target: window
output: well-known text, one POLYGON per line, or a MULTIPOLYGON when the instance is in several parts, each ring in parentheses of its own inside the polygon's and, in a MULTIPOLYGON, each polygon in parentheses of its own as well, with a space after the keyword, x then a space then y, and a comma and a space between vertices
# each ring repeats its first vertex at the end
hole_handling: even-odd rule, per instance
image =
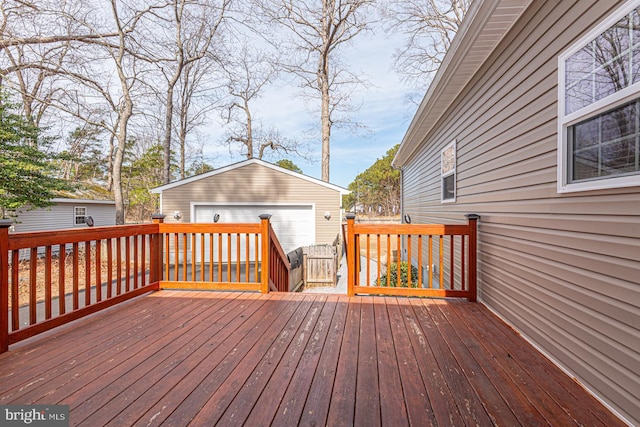
POLYGON ((456 197, 456 141, 454 141, 441 151, 441 202, 454 202, 456 197))
POLYGON ((640 8, 637 1, 631 1, 559 57, 558 192, 580 191, 640 185, 640 8))
POLYGON ((74 225, 83 225, 86 223, 86 219, 87 213, 86 207, 74 207, 74 225))

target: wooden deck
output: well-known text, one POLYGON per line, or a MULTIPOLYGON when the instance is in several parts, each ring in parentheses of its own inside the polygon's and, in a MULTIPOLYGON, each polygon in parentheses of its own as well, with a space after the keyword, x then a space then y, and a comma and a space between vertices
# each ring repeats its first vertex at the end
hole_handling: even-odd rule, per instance
POLYGON ((358 426, 493 425, 615 426, 623 424, 600 404, 480 304, 461 301, 387 297, 354 297, 320 294, 273 294, 160 291, 131 301, 14 346, 0 357, 0 404, 64 404, 70 407, 71 425, 101 426, 152 425, 233 426, 354 425, 358 426))

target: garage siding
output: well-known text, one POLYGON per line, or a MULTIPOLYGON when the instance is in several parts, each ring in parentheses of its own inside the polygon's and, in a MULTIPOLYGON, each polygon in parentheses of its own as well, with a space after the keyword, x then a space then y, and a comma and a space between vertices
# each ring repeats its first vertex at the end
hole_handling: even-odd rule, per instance
POLYGON ((557 194, 557 58, 566 49, 624 2, 583 0, 555 2, 534 1, 431 133, 402 168, 403 213, 410 214, 414 223, 462 222, 466 213, 480 213, 479 238, 479 298, 620 414, 635 424, 640 424, 640 195, 638 187, 565 194, 557 194), (440 203, 440 150, 453 140, 457 141, 457 201, 450 204, 440 203))
MULTIPOLYGON (((243 166, 206 178, 164 190, 162 196, 162 211, 167 215, 166 222, 174 222, 173 212, 177 210, 182 214, 181 222, 191 222, 191 203, 258 204, 266 203, 281 204, 315 204, 316 244, 332 244, 340 231, 341 217, 341 197, 339 192, 304 179, 254 163, 243 166), (330 220, 324 219, 325 211, 331 212, 330 220)), ((260 221, 256 216, 255 222, 260 221)))

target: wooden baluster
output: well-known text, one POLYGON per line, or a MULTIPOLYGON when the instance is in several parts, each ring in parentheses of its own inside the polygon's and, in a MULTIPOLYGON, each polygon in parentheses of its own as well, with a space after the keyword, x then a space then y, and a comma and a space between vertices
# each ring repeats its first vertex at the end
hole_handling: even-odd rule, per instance
POLYGON ((411 235, 407 235, 407 270, 408 268, 407 286, 408 288, 412 288, 412 279, 413 281, 412 274, 412 250, 411 235))
MULTIPOLYGON (((143 287, 148 284, 147 278, 146 257, 146 252, 147 242, 151 240, 151 235, 142 235, 141 238, 141 268, 140 266, 141 272, 141 286, 143 287)), ((161 271, 161 266, 157 269, 161 271)))
POLYGON ((236 282, 240 282, 240 272, 241 252, 241 243, 240 236, 239 232, 236 236, 236 282))
POLYGON ((205 280, 205 235, 204 233, 200 233, 201 246, 200 255, 200 259, 201 277, 200 279, 203 283, 205 280))
POLYGON ((20 309, 13 309, 13 307, 20 307, 19 292, 19 277, 20 269, 19 250, 12 250, 12 257, 12 301, 11 305, 12 307, 12 330, 18 330, 20 327, 20 309))
POLYGON ((107 299, 111 298, 113 295, 112 289, 113 285, 113 251, 112 238, 106 240, 107 248, 106 246, 107 254, 107 299))
POLYGON ((465 281, 466 275, 465 253, 465 244, 466 236, 462 234, 461 239, 461 290, 466 290, 466 285, 465 281))
POLYGON ((429 289, 433 289, 433 248, 433 236, 429 234, 428 243, 428 268, 429 272, 428 287, 429 289))
POLYGON ((259 242, 259 234, 256 233, 254 236, 254 252, 255 250, 254 257, 254 281, 258 283, 258 274, 259 262, 260 252, 259 247, 260 249, 259 242))
POLYGON ((89 241, 84 243, 85 261, 85 306, 91 305, 91 246, 89 241))
POLYGON ((245 283, 249 283, 250 281, 250 234, 246 232, 245 237, 245 283))
POLYGON ((58 277, 58 293, 59 297, 58 301, 59 305, 59 315, 65 314, 66 310, 66 256, 66 244, 60 244, 59 247, 58 277))
POLYGON ((423 267, 422 264, 422 258, 423 254, 422 247, 422 235, 418 235, 418 247, 417 245, 418 253, 417 257, 418 261, 418 278, 417 287, 421 289, 423 281, 422 272, 423 267))
POLYGON ((170 255, 171 253, 170 248, 171 250, 170 239, 170 233, 166 233, 164 236, 166 250, 165 251, 165 276, 166 280, 171 280, 170 271, 171 263, 171 259, 170 255))
POLYGON ((37 314, 36 310, 37 306, 37 261, 38 259, 37 248, 31 248, 30 253, 30 257, 29 262, 30 266, 29 277, 29 322, 31 325, 37 323, 37 314))
POLYGON ((443 235, 439 235, 439 289, 443 290, 444 288, 444 267, 443 269, 444 264, 443 255, 444 247, 443 242, 444 240, 443 235))
POLYGON ((366 260, 365 258, 366 264, 366 284, 367 286, 371 286, 370 279, 370 262, 371 258, 370 243, 370 234, 367 234, 366 237, 366 260))
POLYGON ((209 281, 212 282, 214 281, 214 242, 213 233, 209 233, 209 281))
POLYGON ((219 233, 218 236, 218 282, 222 282, 222 265, 223 261, 222 246, 223 240, 222 233, 219 233))
POLYGON ((73 283, 72 294, 73 310, 77 310, 79 307, 79 259, 78 261, 79 253, 79 246, 77 242, 72 245, 73 260, 72 258, 73 283))
POLYGON ((179 275, 179 237, 178 233, 174 233, 174 281, 178 281, 179 275))
POLYGON ((125 282, 126 286, 125 287, 127 293, 131 290, 131 268, 130 264, 131 258, 131 245, 130 236, 126 236, 125 239, 125 282))
MULTIPOLYGON (((401 269, 402 251, 402 247, 401 236, 402 235, 398 234, 396 235, 397 239, 397 244, 398 256, 396 262, 396 272, 397 274, 396 287, 401 285, 401 269)), ((387 285, 389 286, 391 285, 390 281, 389 279, 387 285)), ((390 275, 389 278, 390 280, 390 275)))
POLYGON ((451 235, 450 238, 450 289, 453 290, 454 288, 454 284, 455 278, 454 274, 455 270, 454 265, 455 267, 454 252, 455 241, 453 235, 451 235))
POLYGON ((377 286, 380 286, 381 272, 381 236, 382 235, 378 234, 376 235, 377 239, 377 245, 376 249, 377 257, 377 286))
POLYGON ((196 249, 197 233, 191 233, 191 273, 190 277, 191 281, 195 282, 196 280, 196 249))
POLYGON ((52 316, 52 267, 52 247, 49 245, 45 247, 45 313, 45 319, 50 319, 52 316))
POLYGON ((136 235, 132 236, 133 242, 133 289, 137 289, 139 286, 139 276, 138 278, 139 273, 138 244, 139 236, 136 235))
POLYGON ((116 295, 120 295, 122 286, 122 242, 120 236, 116 240, 116 262, 117 276, 116 291, 116 295))
POLYGON ((101 249, 102 245, 102 241, 103 240, 99 239, 95 241, 96 252, 95 259, 95 266, 96 272, 95 270, 96 292, 96 301, 98 302, 102 301, 102 273, 101 269, 102 257, 102 253, 101 249))
POLYGON ((228 233, 227 236, 227 282, 231 282, 231 275, 232 265, 231 261, 232 257, 232 240, 231 233, 228 233))

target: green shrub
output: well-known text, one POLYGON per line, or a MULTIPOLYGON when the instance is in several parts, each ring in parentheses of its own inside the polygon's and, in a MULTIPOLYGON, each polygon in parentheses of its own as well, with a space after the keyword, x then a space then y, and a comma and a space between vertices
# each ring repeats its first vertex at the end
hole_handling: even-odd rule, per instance
POLYGON ((418 276, 418 270, 415 266, 411 265, 411 282, 410 286, 408 284, 408 280, 409 262, 400 262, 400 282, 398 283, 398 263, 392 263, 389 267, 386 274, 382 275, 380 278, 380 284, 376 279, 375 285, 385 287, 409 287, 415 288, 419 287, 418 276))

